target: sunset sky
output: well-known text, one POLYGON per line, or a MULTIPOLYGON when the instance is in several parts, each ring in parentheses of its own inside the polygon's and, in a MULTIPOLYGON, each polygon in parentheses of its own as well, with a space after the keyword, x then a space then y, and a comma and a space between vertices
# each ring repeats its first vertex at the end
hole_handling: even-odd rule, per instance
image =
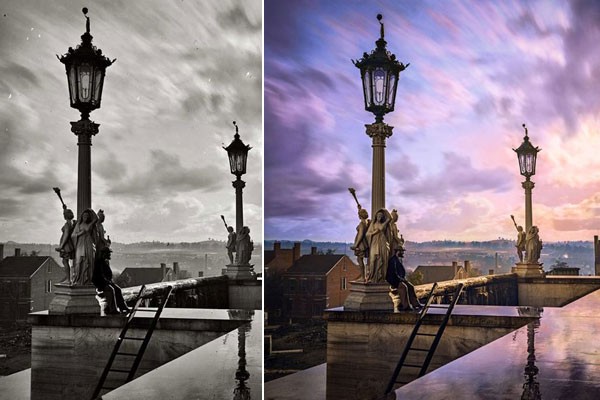
POLYGON ((265 9, 265 238, 353 241, 357 222, 356 205, 346 188, 355 186, 360 202, 370 211, 371 191, 371 140, 366 136, 364 125, 375 120, 364 108, 359 70, 350 62, 373 50, 380 30, 375 15, 382 12, 389 50, 410 67, 401 73, 395 111, 384 118, 395 129, 387 142, 386 159, 387 181, 386 204, 400 212, 399 228, 407 240, 420 241, 439 239, 476 240, 517 237, 509 215, 514 214, 518 222, 524 224, 524 196, 515 153, 523 138, 522 122, 528 125, 531 142, 543 150, 539 154, 533 194, 533 218, 543 240, 591 240, 600 230, 600 89, 600 1, 575 1, 301 1, 285 2, 266 0, 265 9))
POLYGON ((113 241, 126 242, 157 240, 169 242, 205 240, 209 237, 226 240, 227 234, 219 215, 225 215, 229 223, 235 225, 235 196, 226 153, 221 146, 230 144, 235 132, 232 121, 237 120, 242 140, 254 148, 250 151, 244 192, 245 220, 255 241, 262 241, 262 1, 41 1, 3 0, 0 4, 0 241, 58 243, 63 222, 61 205, 51 187, 59 186, 69 207, 76 209, 77 173, 77 138, 70 130, 69 121, 79 120, 79 111, 70 108, 65 70, 56 57, 80 43, 86 24, 81 8, 88 7, 94 44, 116 62, 107 69, 101 109, 92 112, 91 119, 100 125, 100 133, 93 138, 92 157, 92 196, 94 209, 104 208, 106 215, 105 229, 113 241))

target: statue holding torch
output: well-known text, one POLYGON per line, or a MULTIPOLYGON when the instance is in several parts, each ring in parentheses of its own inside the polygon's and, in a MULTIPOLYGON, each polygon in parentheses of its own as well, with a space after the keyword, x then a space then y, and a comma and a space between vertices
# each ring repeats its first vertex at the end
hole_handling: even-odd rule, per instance
POLYGON ((237 237, 236 232, 235 232, 233 227, 227 225, 227 224, 223 215, 221 215, 221 217, 228 232, 228 240, 226 246, 228 256, 230 261, 230 265, 234 265, 234 258, 233 254, 236 250, 236 241, 237 237))

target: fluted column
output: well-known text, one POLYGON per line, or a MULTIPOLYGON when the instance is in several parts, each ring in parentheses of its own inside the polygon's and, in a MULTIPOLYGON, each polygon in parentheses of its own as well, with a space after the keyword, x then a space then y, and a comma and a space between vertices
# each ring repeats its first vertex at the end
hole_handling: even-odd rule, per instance
POLYGON ((71 130, 78 138, 78 175, 77 198, 77 217, 79 217, 83 211, 91 207, 92 202, 91 187, 91 156, 92 136, 97 134, 99 125, 89 120, 87 116, 82 115, 82 120, 75 122, 71 122, 72 127, 71 130))
POLYGON ((534 187, 534 183, 528 179, 526 181, 522 182, 522 186, 525 190, 525 226, 526 224, 525 232, 529 232, 532 225, 532 190, 534 187))
POLYGON ((233 186, 236 190, 236 233, 239 234, 243 225, 243 201, 242 190, 245 186, 245 182, 238 177, 237 180, 232 182, 233 186))
POLYGON ((372 138, 373 157, 372 174, 372 190, 371 215, 372 219, 378 209, 385 208, 385 150, 386 138, 390 137, 392 134, 393 127, 381 122, 375 122, 377 123, 365 125, 367 135, 372 138))

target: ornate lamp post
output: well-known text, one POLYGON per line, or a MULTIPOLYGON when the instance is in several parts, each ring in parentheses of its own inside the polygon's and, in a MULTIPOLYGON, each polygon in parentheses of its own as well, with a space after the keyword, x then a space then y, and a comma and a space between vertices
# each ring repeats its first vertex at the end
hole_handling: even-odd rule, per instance
POLYGON ((516 149, 513 149, 517 154, 521 174, 527 179, 522 184, 522 186, 525 190, 526 225, 526 232, 529 232, 532 225, 532 190, 534 187, 534 182, 530 180, 531 176, 535 175, 537 153, 542 150, 533 146, 529 140, 528 131, 525 124, 522 125, 525 130, 525 135, 523 139, 523 143, 516 149))
POLYGON ((236 176, 236 180, 232 182, 233 186, 236 190, 236 233, 239 234, 243 226, 243 211, 242 190, 245 186, 245 182, 241 180, 241 176, 246 173, 246 168, 248 152, 252 148, 248 145, 245 145, 240 138, 237 125, 235 121, 233 121, 236 131, 233 141, 226 147, 222 147, 228 152, 231 173, 236 176))
POLYGON ((101 50, 92 45, 92 36, 90 32, 90 21, 87 15, 88 9, 83 7, 82 11, 86 18, 86 31, 81 37, 82 43, 74 49, 70 47, 65 55, 58 57, 65 66, 68 81, 71 107, 79 110, 82 118, 76 122, 71 122, 71 130, 78 138, 78 167, 77 212, 78 217, 86 209, 91 208, 91 139, 93 135, 97 134, 99 125, 89 119, 90 112, 100 107, 105 71, 116 59, 111 60, 104 56, 101 50))
POLYGON ((369 55, 365 52, 360 60, 353 62, 356 67, 360 69, 364 95, 365 109, 375 114, 375 123, 365 125, 367 135, 372 138, 373 156, 372 179, 372 208, 371 215, 373 216, 378 209, 385 208, 385 140, 392 135, 393 127, 388 125, 383 122, 384 115, 394 110, 397 86, 400 72, 404 70, 409 64, 405 65, 397 60, 395 55, 390 53, 386 48, 387 43, 384 39, 384 26, 381 21, 382 15, 378 13, 377 18, 380 23, 380 37, 376 42, 376 47, 369 55))

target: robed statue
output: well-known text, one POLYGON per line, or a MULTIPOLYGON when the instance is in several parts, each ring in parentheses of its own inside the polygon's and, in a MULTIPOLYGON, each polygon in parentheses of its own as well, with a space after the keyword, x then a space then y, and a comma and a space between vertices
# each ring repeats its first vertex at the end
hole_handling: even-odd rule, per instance
POLYGON ((394 236, 390 225, 392 221, 392 216, 385 208, 381 208, 376 213, 368 228, 366 235, 369 251, 369 261, 366 282, 371 282, 380 283, 385 282, 385 276, 389 259, 391 255, 391 250, 394 240, 394 236))

